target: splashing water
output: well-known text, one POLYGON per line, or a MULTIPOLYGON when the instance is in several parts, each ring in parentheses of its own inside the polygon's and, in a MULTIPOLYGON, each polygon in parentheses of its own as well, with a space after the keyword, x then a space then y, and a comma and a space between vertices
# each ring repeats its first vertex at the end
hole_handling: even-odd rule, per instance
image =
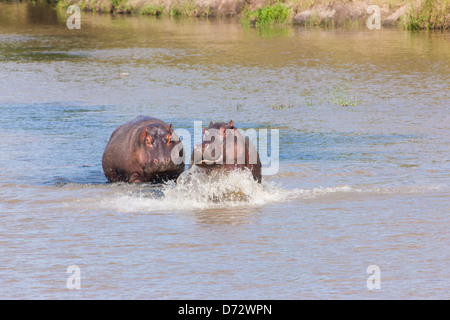
POLYGON ((286 189, 274 183, 265 180, 260 184, 254 180, 250 171, 246 170, 227 171, 223 170, 214 170, 207 174, 200 168, 195 166, 181 174, 177 181, 170 181, 160 185, 137 185, 121 184, 113 186, 114 195, 102 200, 102 206, 123 212, 134 212, 138 211, 151 212, 171 210, 179 211, 230 208, 249 208, 262 206, 278 202, 284 202, 292 200, 303 200, 328 197, 332 196, 336 198, 370 194, 413 193, 439 189, 435 187, 423 186, 423 188, 399 187, 361 187, 346 185, 341 185, 330 187, 323 187, 286 189))
POLYGON ((209 207, 220 206, 229 206, 233 207, 240 206, 256 206, 265 204, 265 203, 284 199, 283 192, 284 190, 268 183, 262 184, 257 183, 253 178, 250 170, 241 170, 229 171, 217 169, 206 174, 201 168, 194 166, 192 168, 184 172, 178 179, 176 184, 167 185, 163 192, 165 197, 169 199, 174 198, 187 200, 201 207, 205 206, 209 207))
POLYGON ((178 210, 211 209, 229 207, 255 207, 274 202, 287 200, 291 196, 289 192, 273 184, 266 182, 262 184, 256 182, 249 171, 235 171, 227 172, 219 170, 206 174, 200 169, 195 166, 182 174, 177 181, 170 181, 163 184, 161 189, 157 190, 153 188, 141 187, 138 191, 129 186, 122 186, 122 190, 112 199, 105 200, 104 204, 109 207, 112 205, 121 211, 134 211, 141 210, 145 211, 178 210), (126 194, 123 193, 123 188, 127 188, 126 194))

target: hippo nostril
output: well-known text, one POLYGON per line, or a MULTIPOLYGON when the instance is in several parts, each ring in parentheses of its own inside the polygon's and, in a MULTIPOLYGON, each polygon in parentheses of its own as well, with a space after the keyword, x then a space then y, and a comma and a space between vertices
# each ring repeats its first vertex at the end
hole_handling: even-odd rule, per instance
POLYGON ((158 159, 156 159, 152 160, 156 163, 158 163, 158 159))
POLYGON ((165 161, 168 162, 170 161, 170 158, 166 158, 165 161))

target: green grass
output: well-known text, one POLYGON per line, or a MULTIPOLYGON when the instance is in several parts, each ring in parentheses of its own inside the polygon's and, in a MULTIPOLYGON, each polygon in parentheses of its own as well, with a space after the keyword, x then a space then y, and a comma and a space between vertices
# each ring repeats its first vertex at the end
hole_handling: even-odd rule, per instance
POLYGON ((203 16, 204 17, 210 17, 211 13, 209 8, 200 8, 194 0, 181 0, 172 2, 170 6, 166 6, 162 0, 157 3, 148 3, 137 12, 142 15, 163 16, 168 16, 174 18, 203 16))
POLYGON ((450 17, 450 0, 424 0, 418 8, 414 8, 413 3, 411 5, 411 12, 407 16, 404 22, 405 28, 410 30, 431 29, 450 29, 450 21, 448 21, 448 17, 450 17))
POLYGON ((271 109, 278 111, 294 108, 298 109, 307 108, 314 110, 315 108, 323 105, 333 107, 331 106, 342 107, 355 107, 364 105, 364 103, 359 97, 359 95, 349 88, 350 84, 338 84, 328 89, 302 93, 298 103, 294 100, 286 98, 284 94, 282 98, 277 98, 274 102, 268 105, 271 109))
POLYGON ((268 5, 263 8, 259 8, 255 10, 250 10, 247 6, 243 12, 243 17, 241 20, 242 23, 248 25, 271 27, 279 25, 284 25, 288 22, 290 15, 290 11, 286 4, 279 2, 274 3, 276 4, 268 5))
POLYGON ((288 108, 292 108, 295 106, 295 102, 290 100, 287 100, 285 96, 281 99, 276 98, 275 102, 271 103, 270 106, 273 110, 282 110, 288 108))
POLYGON ((346 87, 338 86, 334 86, 334 87, 328 90, 328 99, 329 103, 331 103, 336 106, 346 107, 351 106, 359 106, 360 102, 358 98, 358 94, 352 94, 350 93, 348 88, 346 87))
POLYGON ((154 4, 150 3, 148 3, 139 10, 139 14, 144 15, 146 15, 159 16, 164 14, 165 7, 163 3, 154 4))
MULTIPOLYGON (((58 1, 58 8, 65 8, 71 4, 77 4, 81 10, 96 10, 102 12, 114 12, 158 16, 166 16, 174 18, 189 17, 212 17, 211 8, 206 8, 193 0, 174 0, 167 2, 160 0, 150 0, 146 2, 131 2, 127 0, 38 0, 30 0, 32 4, 44 1, 58 1)), ((239 15, 242 25, 261 27, 258 29, 281 29, 277 26, 290 26, 295 15, 301 12, 318 6, 333 5, 340 2, 349 4, 349 0, 271 0, 266 6, 255 9, 250 9, 250 1, 246 0, 247 4, 244 9, 237 9, 234 14, 239 15)), ((370 3, 382 7, 387 6, 393 12, 404 5, 411 5, 411 10, 402 19, 400 26, 408 30, 431 29, 450 29, 450 0, 422 0, 418 2, 414 0, 371 0, 370 3)), ((334 19, 322 21, 313 13, 306 26, 335 27, 334 19)), ((342 25, 347 28, 365 28, 365 24, 350 17, 342 25)), ((355 4, 363 0, 355 0, 355 4)))

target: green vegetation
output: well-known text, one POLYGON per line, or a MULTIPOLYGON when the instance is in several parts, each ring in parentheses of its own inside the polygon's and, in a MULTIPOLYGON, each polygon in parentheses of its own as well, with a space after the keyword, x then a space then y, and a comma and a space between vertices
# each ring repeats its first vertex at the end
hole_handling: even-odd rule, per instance
MULTIPOLYGON (((199 16, 209 17, 211 14, 210 8, 208 7, 203 8, 198 5, 195 0, 179 0, 173 1, 168 4, 161 0, 154 0, 146 2, 143 6, 135 8, 131 8, 131 12, 136 12, 141 15, 159 16, 163 16, 175 18, 188 17, 201 17, 199 16)), ((111 0, 115 10, 117 7, 120 11, 120 5, 116 2, 123 1, 127 2, 129 0, 111 0)))
POLYGON ((260 7, 255 10, 250 10, 248 6, 244 9, 241 21, 243 24, 257 26, 271 26, 271 27, 279 25, 287 24, 290 17, 290 10, 285 4, 278 1, 274 4, 270 4, 264 7, 260 7))
POLYGON ((162 2, 160 3, 154 4, 152 3, 148 3, 142 7, 139 11, 139 14, 143 15, 147 15, 158 16, 163 15, 165 11, 165 7, 163 3, 162 2))
POLYGON ((356 94, 352 95, 349 91, 348 87, 336 86, 328 90, 328 101, 334 105, 345 107, 350 106, 359 106, 360 102, 358 99, 358 95, 356 94))
POLYGON ((316 107, 323 105, 342 107, 354 107, 361 106, 362 102, 358 97, 358 94, 351 92, 348 84, 340 85, 338 84, 324 91, 311 93, 303 93, 299 103, 283 96, 283 98, 277 98, 274 102, 269 105, 270 108, 277 111, 293 108, 309 108, 313 110, 316 107))
POLYGON ((132 12, 132 9, 130 5, 129 4, 128 0, 110 0, 110 1, 117 12, 129 13, 132 12))
POLYGON ((80 10, 82 10, 83 11, 89 9, 87 8, 88 2, 86 1, 78 1, 76 2, 68 0, 59 0, 56 7, 59 9, 64 9, 64 10, 69 6, 73 4, 75 4, 79 6, 80 10))
POLYGON ((177 1, 172 4, 168 13, 169 16, 178 18, 181 17, 188 17, 199 16, 201 11, 200 9, 195 2, 195 0, 186 0, 184 1, 177 1))
POLYGON ((407 29, 413 30, 426 29, 450 29, 450 0, 423 0, 418 8, 415 8, 412 2, 410 11, 407 15, 404 25, 407 29))
POLYGON ((277 98, 274 103, 270 104, 270 107, 274 110, 282 110, 288 108, 292 108, 295 106, 295 102, 291 101, 292 100, 287 100, 285 96, 281 99, 279 99, 277 98))
MULTIPOLYGON (((352 9, 367 5, 367 1, 359 0, 269 0, 264 1, 246 0, 245 7, 237 5, 233 10, 228 6, 222 7, 221 2, 207 2, 200 0, 145 0, 141 1, 129 0, 43 0, 46 1, 58 1, 58 8, 65 8, 72 4, 76 4, 83 10, 101 12, 126 13, 177 18, 184 17, 207 17, 224 15, 239 17, 241 23, 245 25, 259 27, 259 29, 278 29, 275 27, 296 24, 308 27, 324 27, 365 28, 365 20, 369 15, 364 11, 352 9)), ((381 22, 401 8, 402 12, 390 25, 402 27, 409 30, 428 29, 450 29, 450 0, 373 0, 369 3, 389 11, 382 11, 381 22), (409 10, 403 10, 406 6, 409 10)), ((37 2, 42 0, 29 0, 37 2)), ((229 4, 233 6, 232 0, 229 4)))

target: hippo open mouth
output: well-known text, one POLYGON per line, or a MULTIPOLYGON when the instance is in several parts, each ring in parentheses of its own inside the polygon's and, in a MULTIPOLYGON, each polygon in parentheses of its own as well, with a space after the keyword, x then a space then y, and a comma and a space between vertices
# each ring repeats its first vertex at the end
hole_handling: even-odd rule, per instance
POLYGON ((178 172, 172 171, 168 171, 166 172, 161 172, 153 175, 151 179, 149 180, 153 183, 163 183, 171 180, 175 180, 178 178, 179 174, 178 172))
POLYGON ((211 168, 216 166, 220 166, 223 164, 217 164, 216 161, 218 160, 210 160, 204 159, 202 160, 194 163, 194 164, 200 167, 206 167, 211 168))
POLYGON ((194 146, 191 156, 191 160, 189 168, 193 166, 199 167, 208 173, 223 168, 229 171, 238 170, 246 168, 251 171, 254 179, 261 183, 261 163, 258 152, 256 148, 249 137, 243 135, 234 125, 232 119, 229 123, 222 122, 214 123, 211 121, 208 128, 203 129, 202 143, 194 146))

